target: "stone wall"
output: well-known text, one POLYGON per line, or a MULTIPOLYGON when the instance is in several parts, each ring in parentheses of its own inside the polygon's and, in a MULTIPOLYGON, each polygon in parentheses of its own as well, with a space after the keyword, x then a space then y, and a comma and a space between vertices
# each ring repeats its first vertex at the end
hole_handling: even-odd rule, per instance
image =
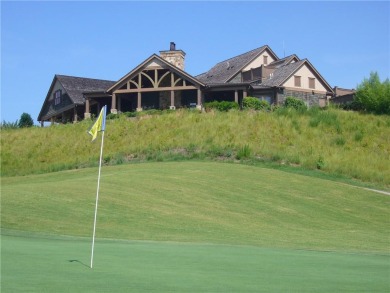
POLYGON ((277 103, 282 105, 287 97, 293 97, 302 100, 306 103, 306 105, 310 107, 315 106, 319 106, 323 107, 326 106, 326 98, 324 94, 315 93, 313 94, 309 92, 296 91, 288 90, 285 89, 283 93, 278 93, 277 96, 277 103))

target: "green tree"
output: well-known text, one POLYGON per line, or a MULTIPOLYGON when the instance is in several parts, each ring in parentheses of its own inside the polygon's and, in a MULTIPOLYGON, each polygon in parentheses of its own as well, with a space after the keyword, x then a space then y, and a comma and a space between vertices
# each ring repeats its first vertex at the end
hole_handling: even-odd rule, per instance
POLYGON ((368 112, 379 114, 390 114, 390 82, 388 78, 382 83, 377 72, 371 72, 368 79, 365 78, 362 83, 357 86, 356 95, 356 102, 360 107, 362 109, 368 112))
POLYGON ((19 122, 18 123, 19 128, 30 127, 32 127, 34 123, 32 118, 31 117, 28 113, 23 113, 20 118, 19 122))

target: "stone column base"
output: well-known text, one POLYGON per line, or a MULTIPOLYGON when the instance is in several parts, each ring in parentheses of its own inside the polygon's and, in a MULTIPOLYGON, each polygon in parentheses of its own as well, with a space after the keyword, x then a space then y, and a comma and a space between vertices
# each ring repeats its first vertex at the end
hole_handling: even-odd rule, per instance
POLYGON ((170 110, 176 110, 176 107, 174 106, 170 106, 170 110))
POLYGON ((90 119, 91 117, 91 113, 84 113, 84 119, 90 119))
POLYGON ((118 114, 118 113, 117 109, 112 109, 109 111, 113 114, 118 114))
POLYGON ((202 105, 196 105, 196 109, 200 110, 201 112, 202 108, 202 105))
POLYGON ((138 112, 140 112, 144 109, 140 108, 136 108, 137 113, 138 112))

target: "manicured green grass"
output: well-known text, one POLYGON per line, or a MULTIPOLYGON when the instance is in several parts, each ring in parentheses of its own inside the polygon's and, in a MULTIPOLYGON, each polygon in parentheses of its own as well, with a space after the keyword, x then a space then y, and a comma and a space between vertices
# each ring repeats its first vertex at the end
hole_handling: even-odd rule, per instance
POLYGON ((372 254, 351 254, 345 253, 271 249, 247 246, 162 242, 122 241, 97 239, 95 250, 94 269, 89 269, 90 243, 88 239, 34 236, 18 233, 11 236, 2 234, 2 292, 386 292, 390 291, 389 274, 389 256, 372 254))
POLYGON ((340 183, 281 171, 231 163, 201 162, 177 162, 149 163, 103 167, 102 172, 95 250, 94 268, 90 269, 91 238, 97 179, 97 168, 68 171, 37 175, 1 178, 1 292, 8 292, 388 292, 390 288, 389 276, 390 272, 389 211, 390 196, 340 183))
MULTIPOLYGON (((98 216, 97 237, 120 239, 216 243, 227 244, 253 245, 262 247, 346 251, 389 252, 389 209, 390 197, 345 184, 268 169, 231 163, 189 162, 150 163, 103 167, 102 174, 98 216)), ((96 191, 97 169, 93 168, 40 175, 2 178, 1 219, 3 228, 63 235, 91 236, 96 191)))

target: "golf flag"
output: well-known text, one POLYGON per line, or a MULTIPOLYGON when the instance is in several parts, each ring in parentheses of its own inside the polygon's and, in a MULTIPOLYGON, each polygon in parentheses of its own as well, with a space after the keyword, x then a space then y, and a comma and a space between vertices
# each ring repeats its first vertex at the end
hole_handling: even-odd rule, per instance
POLYGON ((98 132, 106 130, 105 129, 106 111, 106 104, 101 110, 99 115, 96 121, 89 131, 88 132, 92 137, 92 141, 94 141, 96 139, 98 132))
POLYGON ((95 241, 96 223, 97 217, 98 201, 100 185, 101 170, 102 162, 103 151, 104 141, 104 134, 105 126, 106 114, 106 110, 107 106, 105 105, 101 110, 99 115, 97 119, 94 124, 88 132, 92 137, 92 142, 96 139, 98 132, 103 132, 102 134, 101 147, 100 153, 99 168, 98 176, 97 189, 96 197, 95 212, 94 218, 93 233, 92 241, 91 258, 91 264, 90 266, 92 270, 93 265, 94 245, 95 241))

